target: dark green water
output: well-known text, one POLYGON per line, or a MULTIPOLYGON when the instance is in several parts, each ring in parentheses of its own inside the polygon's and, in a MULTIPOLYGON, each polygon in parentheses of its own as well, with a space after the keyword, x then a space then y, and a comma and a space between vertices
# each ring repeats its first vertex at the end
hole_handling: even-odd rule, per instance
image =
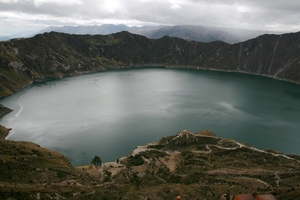
POLYGON ((88 164, 95 155, 99 155, 103 161, 112 161, 122 156, 128 155, 136 146, 155 141, 164 136, 172 135, 179 131, 186 129, 197 132, 208 128, 219 136, 237 140, 262 149, 273 149, 289 154, 300 154, 300 86, 295 84, 276 80, 269 78, 243 74, 193 70, 157 69, 137 69, 133 70, 122 70, 72 77, 31 85, 22 91, 0 101, 4 106, 11 107, 14 111, 0 119, 0 124, 14 128, 6 139, 32 141, 46 147, 60 152, 67 156, 74 165, 88 164))

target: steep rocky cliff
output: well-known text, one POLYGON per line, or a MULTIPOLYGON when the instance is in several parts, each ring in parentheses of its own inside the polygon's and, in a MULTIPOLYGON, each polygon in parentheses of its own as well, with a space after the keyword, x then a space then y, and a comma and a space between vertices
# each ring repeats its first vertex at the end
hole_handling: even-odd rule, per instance
POLYGON ((43 34, 27 39, 17 39, 0 43, 0 97, 5 97, 19 90, 30 83, 48 78, 59 77, 115 68, 139 66, 160 66, 182 68, 205 69, 232 71, 262 75, 295 82, 300 84, 300 73, 299 69, 300 57, 300 33, 295 33, 280 35, 263 35, 248 41, 231 45, 223 42, 217 42, 205 43, 190 41, 186 41, 178 38, 164 37, 160 39, 149 39, 143 36, 131 34, 127 32, 122 32, 106 36, 100 35, 71 35, 52 32, 43 34))

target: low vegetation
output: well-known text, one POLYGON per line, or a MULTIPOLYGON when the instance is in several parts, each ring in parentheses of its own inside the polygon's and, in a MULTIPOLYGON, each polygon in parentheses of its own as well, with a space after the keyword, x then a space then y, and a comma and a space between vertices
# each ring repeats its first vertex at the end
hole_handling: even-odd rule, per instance
POLYGON ((193 41, 188 41, 174 37, 163 37, 159 39, 151 39, 138 35, 124 32, 108 35, 73 35, 51 32, 37 35, 31 38, 23 39, 15 39, 8 41, 0 42, 0 98, 8 96, 18 91, 28 85, 34 82, 38 82, 48 78, 58 78, 105 70, 145 66, 149 67, 164 66, 168 68, 207 69, 226 71, 231 71, 254 74, 273 77, 290 81, 300 83, 300 74, 298 68, 298 64, 300 60, 300 55, 298 50, 299 38, 299 33, 294 33, 279 35, 264 35, 241 43, 231 44, 219 41, 205 43, 193 41))
POLYGON ((194 133, 184 130, 172 136, 165 137, 154 143, 140 147, 129 156, 117 159, 117 162, 101 163, 97 156, 92 160, 96 163, 85 166, 74 168, 63 155, 41 147, 31 142, 18 142, 0 139, 0 166, 1 170, 0 183, 0 196, 4 199, 115 199, 174 199, 178 194, 184 199, 219 199, 226 192, 231 198, 237 194, 243 193, 258 194, 272 194, 278 199, 296 199, 300 194, 300 156, 288 156, 275 151, 267 150, 259 150, 232 140, 217 137, 206 132, 200 133, 194 133))

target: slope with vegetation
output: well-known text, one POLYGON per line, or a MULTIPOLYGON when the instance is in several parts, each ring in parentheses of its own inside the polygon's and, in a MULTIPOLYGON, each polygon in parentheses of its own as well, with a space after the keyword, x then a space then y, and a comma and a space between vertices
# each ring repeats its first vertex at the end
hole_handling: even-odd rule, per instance
POLYGON ((248 41, 232 45, 222 42, 200 43, 202 42, 187 41, 178 38, 164 37, 160 39, 149 39, 143 36, 131 34, 126 32, 103 36, 99 35, 94 36, 88 35, 72 35, 52 32, 25 39, 14 40, 0 43, 0 98, 14 93, 30 83, 48 78, 56 78, 60 77, 110 69, 135 67, 142 66, 162 66, 178 68, 205 69, 241 72, 273 77, 290 81, 300 83, 300 73, 299 69, 300 57, 300 33, 287 34, 281 35, 264 35, 248 41))
POLYGON ((231 198, 240 193, 256 195, 265 194, 272 194, 278 199, 297 199, 300 194, 300 156, 285 155, 275 151, 267 150, 260 150, 232 140, 217 137, 210 131, 203 131, 199 133, 194 133, 184 130, 174 135, 162 138, 158 141, 147 145, 137 147, 129 156, 120 158, 116 162, 102 163, 99 167, 92 164, 74 168, 63 155, 40 147, 30 142, 20 142, 0 140, 0 160, 1 164, 0 189, 0 196, 6 199, 10 198, 15 199, 114 199, 174 199, 179 195, 184 199, 219 199, 225 193, 231 198))

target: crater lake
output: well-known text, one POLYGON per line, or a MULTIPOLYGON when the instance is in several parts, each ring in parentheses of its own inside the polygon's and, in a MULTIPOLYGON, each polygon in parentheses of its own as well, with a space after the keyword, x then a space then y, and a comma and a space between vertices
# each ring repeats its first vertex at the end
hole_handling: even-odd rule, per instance
POLYGON ((11 140, 32 141, 42 146, 59 152, 67 156, 73 165, 77 166, 90 163, 93 157, 97 155, 105 162, 115 160, 120 157, 128 155, 136 146, 156 141, 162 137, 175 134, 182 130, 190 130, 194 132, 210 129, 218 136, 236 140, 261 149, 272 149, 288 154, 300 154, 300 86, 293 83, 253 75, 212 71, 177 69, 151 68, 131 69, 102 72, 35 83, 8 97, 0 100, 1 104, 14 110, 0 119, 0 124, 12 129, 6 139, 11 140))

